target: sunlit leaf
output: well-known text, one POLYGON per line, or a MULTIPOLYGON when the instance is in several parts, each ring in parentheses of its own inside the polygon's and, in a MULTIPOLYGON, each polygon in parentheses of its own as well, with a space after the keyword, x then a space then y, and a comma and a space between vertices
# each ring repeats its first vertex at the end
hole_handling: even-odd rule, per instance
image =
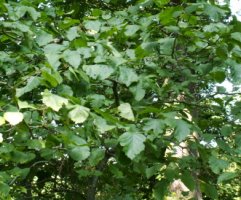
POLYGON ((131 106, 129 103, 122 103, 119 107, 118 105, 118 110, 120 114, 120 116, 131 121, 134 121, 135 119, 131 106))
POLYGON ((74 109, 71 110, 68 115, 70 119, 76 123, 82 123, 87 119, 89 115, 90 109, 86 107, 78 105, 77 104, 74 108, 74 109))
POLYGON ((4 115, 4 119, 10 124, 14 126, 15 125, 19 124, 23 120, 24 116, 21 112, 5 112, 4 115))
POLYGON ((44 104, 48 107, 52 108, 54 111, 58 111, 63 107, 61 106, 66 105, 68 104, 68 100, 67 99, 51 93, 47 90, 45 90, 42 94, 43 98, 42 100, 44 104))

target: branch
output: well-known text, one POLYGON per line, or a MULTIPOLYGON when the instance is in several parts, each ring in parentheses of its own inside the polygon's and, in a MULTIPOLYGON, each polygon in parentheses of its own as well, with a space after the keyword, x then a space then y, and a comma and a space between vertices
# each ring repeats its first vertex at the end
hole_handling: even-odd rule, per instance
MULTIPOLYGON (((95 200, 96 191, 97 187, 97 183, 98 183, 99 176, 94 176, 90 179, 90 183, 89 188, 87 192, 87 198, 85 199, 90 200, 95 200)), ((96 168, 96 170, 103 171, 108 160, 109 156, 106 154, 105 158, 102 160, 96 168)))
POLYGON ((115 101, 115 105, 117 108, 120 104, 119 96, 118 91, 118 82, 114 80, 111 80, 113 84, 112 88, 115 101))

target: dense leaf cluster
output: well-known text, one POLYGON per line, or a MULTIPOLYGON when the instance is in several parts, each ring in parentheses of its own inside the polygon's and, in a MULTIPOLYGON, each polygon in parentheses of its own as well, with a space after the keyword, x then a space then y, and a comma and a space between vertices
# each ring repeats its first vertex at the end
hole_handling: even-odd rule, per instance
POLYGON ((233 199, 240 196, 238 181, 240 167, 241 139, 240 132, 241 104, 237 86, 232 93, 217 84, 227 80, 238 86, 241 76, 241 22, 231 15, 228 5, 220 5, 215 1, 183 1, 157 0, 110 0, 70 1, 32 0, 8 1, 0 0, 0 7, 0 180, 0 199, 114 199, 164 199, 168 197, 190 199, 233 199), (173 180, 179 180, 187 189, 173 188, 173 180))

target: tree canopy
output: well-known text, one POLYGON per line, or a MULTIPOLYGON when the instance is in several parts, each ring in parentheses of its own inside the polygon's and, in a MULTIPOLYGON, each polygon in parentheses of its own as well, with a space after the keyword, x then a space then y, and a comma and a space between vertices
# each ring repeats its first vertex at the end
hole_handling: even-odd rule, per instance
POLYGON ((189 199, 237 199, 241 196, 239 182, 240 173, 241 133, 241 95, 239 85, 241 81, 241 22, 231 15, 229 4, 224 2, 195 0, 190 1, 166 0, 64 0, 0 0, 0 175, 0 199, 45 199, 130 200, 189 199), (221 85, 225 80, 233 83, 233 90, 229 91, 221 85), (185 189, 179 189, 172 184, 178 179, 185 189))

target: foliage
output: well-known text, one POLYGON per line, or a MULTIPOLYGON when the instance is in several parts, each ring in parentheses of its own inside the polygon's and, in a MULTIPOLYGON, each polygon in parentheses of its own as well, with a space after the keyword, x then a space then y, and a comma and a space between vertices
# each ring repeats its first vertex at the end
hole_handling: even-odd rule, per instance
MULTIPOLYGON (((5 199, 100 199, 162 199, 173 194, 170 187, 174 180, 180 179, 196 198, 201 195, 205 199, 234 199, 240 196, 239 188, 241 142, 240 129, 241 109, 240 94, 237 87, 230 93, 217 84, 229 79, 235 85, 240 84, 241 56, 241 22, 231 16, 228 4, 220 5, 215 1, 180 1, 162 0, 92 0, 88 1, 32 0, 6 1, 0 0, 0 40, 1 44, 0 59, 0 167, 0 198, 5 199), (228 189, 233 187, 234 193, 228 189)), ((182 197, 188 194, 182 192, 182 197)))

